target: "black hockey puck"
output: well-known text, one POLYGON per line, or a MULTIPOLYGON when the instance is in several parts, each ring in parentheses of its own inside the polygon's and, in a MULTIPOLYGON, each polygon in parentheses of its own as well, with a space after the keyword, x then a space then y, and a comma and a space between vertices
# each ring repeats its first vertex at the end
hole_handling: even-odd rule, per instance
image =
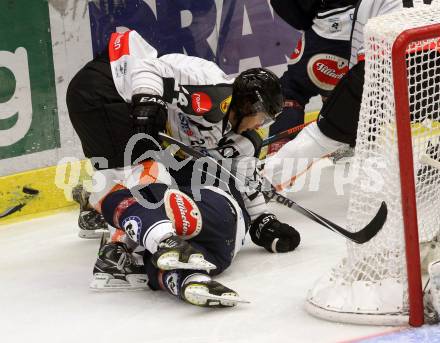
POLYGON ((23 193, 33 195, 39 194, 39 190, 36 190, 29 187, 24 186, 22 189, 23 193))

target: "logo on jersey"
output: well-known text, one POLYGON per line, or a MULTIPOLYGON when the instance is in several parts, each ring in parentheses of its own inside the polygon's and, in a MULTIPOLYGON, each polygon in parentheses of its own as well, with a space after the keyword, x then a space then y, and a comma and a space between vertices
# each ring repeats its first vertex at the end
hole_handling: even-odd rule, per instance
POLYGON ((330 18, 329 21, 329 31, 330 33, 334 33, 341 32, 342 31, 342 27, 341 22, 339 17, 335 17, 337 18, 330 18))
POLYGON ((130 53, 128 39, 129 41, 129 35, 130 31, 127 31, 123 33, 112 33, 110 40, 109 47, 109 56, 110 62, 113 62, 125 55, 129 55, 130 53))
POLYGON ((210 97, 206 93, 202 92, 196 92, 191 95, 192 105, 192 107, 195 113, 199 115, 202 115, 210 111, 212 107, 212 101, 210 97))
POLYGON ((303 33, 301 37, 297 42, 297 44, 293 52, 290 57, 291 61, 288 63, 293 64, 298 63, 301 58, 303 54, 305 46, 305 36, 303 33))
POLYGON ((232 98, 232 96, 228 96, 227 98, 223 100, 220 104, 220 109, 223 114, 227 114, 226 113, 228 109, 232 98))
POLYGON ((164 196, 164 201, 166 213, 169 219, 173 222, 176 233, 184 239, 189 239, 198 235, 202 228, 202 216, 195 202, 186 194, 174 189, 168 189, 164 196))
POLYGON ((347 60, 343 58, 330 54, 317 54, 310 59, 308 63, 307 68, 308 74, 312 82, 318 87, 324 90, 328 91, 332 90, 343 76, 347 73, 349 69, 347 60))
POLYGON ((193 136, 193 132, 190 127, 188 118, 182 112, 178 112, 179 122, 180 120, 180 126, 183 132, 188 136, 193 136))
POLYGON ((125 219, 124 220, 122 224, 122 228, 125 232, 132 240, 136 242, 139 241, 139 238, 142 225, 142 222, 139 216, 130 216, 125 219))
POLYGON ((179 295, 179 287, 178 289, 179 282, 179 278, 180 278, 178 273, 174 271, 166 273, 165 280, 164 279, 165 286, 172 294, 176 296, 179 295))

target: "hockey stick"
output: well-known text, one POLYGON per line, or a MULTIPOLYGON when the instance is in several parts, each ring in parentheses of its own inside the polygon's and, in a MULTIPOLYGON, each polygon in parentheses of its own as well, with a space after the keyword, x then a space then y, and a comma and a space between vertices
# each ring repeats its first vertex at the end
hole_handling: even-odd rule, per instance
POLYGON ((420 162, 424 164, 426 164, 430 166, 440 170, 440 162, 432 158, 426 154, 423 154, 420 158, 420 162))
POLYGON ((19 203, 19 204, 14 206, 7 209, 1 213, 0 214, 0 219, 1 219, 21 210, 25 205, 37 195, 39 194, 39 191, 25 186, 22 188, 22 192, 26 194, 24 199, 28 201, 25 201, 19 203))
POLYGON ((273 135, 263 140, 262 146, 265 146, 284 138, 287 138, 298 132, 304 128, 308 125, 316 121, 317 120, 313 120, 313 121, 308 122, 288 129, 279 133, 273 135))
MULTIPOLYGON (((334 232, 339 234, 352 241, 358 244, 362 244, 369 241, 371 239, 382 229, 387 217, 387 206, 385 202, 382 203, 374 218, 363 228, 357 232, 351 232, 343 228, 323 217, 310 210, 303 207, 292 200, 276 192, 273 188, 269 191, 261 191, 263 184, 258 181, 258 185, 254 190, 262 192, 265 197, 271 199, 277 196, 277 201, 283 205, 293 209, 304 215, 315 222, 334 232)), ((237 177, 211 157, 203 155, 203 154, 191 147, 163 133, 159 133, 159 137, 168 143, 177 145, 185 153, 194 158, 207 158, 214 163, 234 179, 245 185, 245 182, 237 177)), ((249 185, 249 181, 255 184, 255 181, 251 180, 247 177, 244 178, 248 181, 247 187, 249 185)))

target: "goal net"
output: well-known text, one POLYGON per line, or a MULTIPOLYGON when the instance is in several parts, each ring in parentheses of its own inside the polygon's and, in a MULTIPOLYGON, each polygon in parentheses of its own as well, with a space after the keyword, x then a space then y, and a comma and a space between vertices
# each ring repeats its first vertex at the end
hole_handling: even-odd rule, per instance
POLYGON ((440 7, 433 5, 403 10, 369 20, 365 28, 365 82, 354 158, 351 167, 356 178, 351 191, 347 221, 350 231, 357 231, 363 227, 373 218, 383 201, 387 204, 388 212, 387 220, 381 231, 370 241, 361 245, 347 242, 347 256, 336 266, 318 280, 308 294, 307 310, 316 316, 335 321, 379 325, 423 324, 422 278, 420 270, 420 260, 424 261, 437 252, 436 242, 440 227, 440 147, 440 31, 440 7), (419 250, 424 255, 420 259, 419 250))

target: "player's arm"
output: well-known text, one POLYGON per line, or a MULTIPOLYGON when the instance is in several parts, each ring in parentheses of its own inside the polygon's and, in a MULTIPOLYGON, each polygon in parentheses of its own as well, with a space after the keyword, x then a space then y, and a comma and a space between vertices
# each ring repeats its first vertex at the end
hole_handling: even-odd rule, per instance
POLYGON ((282 19, 295 28, 299 30, 305 30, 311 27, 313 23, 313 19, 316 15, 321 1, 319 0, 310 0, 306 1, 302 0, 271 0, 270 2, 274 10, 282 19))
MULTIPOLYGON (((278 220, 275 215, 270 213, 262 193, 250 187, 243 188, 242 184, 237 186, 241 191, 245 207, 251 219, 250 235, 253 242, 271 252, 288 252, 293 250, 300 244, 300 235, 293 227, 278 220)), ((262 143, 261 136, 255 131, 246 131, 241 135, 233 133, 228 134, 224 139, 220 141, 216 152, 224 158, 232 158, 233 162, 231 166, 238 178, 244 180, 252 180, 258 182, 260 177, 257 171, 258 156, 261 148, 262 143)))

